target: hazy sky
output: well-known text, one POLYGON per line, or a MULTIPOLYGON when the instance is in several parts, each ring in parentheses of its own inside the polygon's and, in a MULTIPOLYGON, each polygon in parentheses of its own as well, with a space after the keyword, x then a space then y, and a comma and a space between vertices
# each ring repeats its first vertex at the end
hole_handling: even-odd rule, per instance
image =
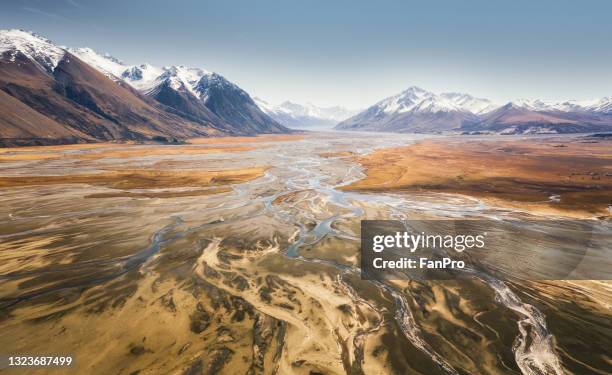
POLYGON ((273 1, 174 1, 154 0, 138 1, 38 0, 0 1, 0 27, 33 30, 60 44, 73 47, 88 46, 100 52, 108 52, 129 64, 148 62, 155 65, 181 64, 201 67, 218 72, 241 86, 251 94, 275 103, 285 100, 362 108, 413 85, 437 92, 457 91, 490 98, 501 103, 516 98, 540 98, 553 100, 584 99, 612 95, 612 1, 517 0, 453 1, 335 1, 331 0, 273 1))

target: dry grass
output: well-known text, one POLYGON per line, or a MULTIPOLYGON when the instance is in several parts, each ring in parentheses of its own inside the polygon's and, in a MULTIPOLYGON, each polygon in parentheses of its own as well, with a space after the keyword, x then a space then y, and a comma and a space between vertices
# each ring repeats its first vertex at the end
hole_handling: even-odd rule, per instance
POLYGON ((181 191, 169 191, 147 192, 134 192, 126 191, 103 193, 98 193, 87 195, 84 198, 115 198, 119 197, 138 198, 166 198, 185 197, 209 195, 217 194, 231 191, 231 188, 223 187, 218 188, 181 191))
POLYGON ((324 152, 319 154, 319 156, 326 158, 343 157, 350 157, 355 155, 355 153, 351 151, 338 151, 334 152, 333 151, 329 152, 324 152))
MULTIPOLYGON (((60 145, 38 146, 9 147, 0 147, 0 154, 6 153, 21 152, 30 152, 34 151, 47 152, 56 152, 76 150, 95 149, 111 147, 116 147, 120 144, 114 143, 105 142, 103 143, 96 143, 76 144, 60 145)), ((131 143, 125 143, 126 146, 131 143)))
POLYGON ((4 154, 0 154, 0 162, 28 161, 55 159, 63 157, 64 155, 60 153, 26 153, 4 154))
POLYGON ((150 156, 194 155, 227 152, 237 152, 248 151, 256 148, 252 146, 212 147, 182 146, 181 145, 173 146, 163 145, 165 146, 137 147, 127 148, 116 150, 105 150, 101 152, 94 152, 77 155, 79 159, 120 158, 145 157, 150 156))
POLYGON ((556 210, 603 214, 607 213, 607 206, 612 203, 612 144, 608 141, 589 143, 575 141, 561 141, 523 140, 518 141, 474 140, 425 141, 411 146, 380 150, 364 157, 356 158, 368 170, 366 178, 345 188, 355 190, 379 190, 435 191, 466 194, 486 198, 500 205, 538 210, 556 210), (555 203, 547 201, 551 195, 560 195, 560 202, 555 203))
POLYGON ((36 147, 27 147, 7 149, 0 149, 0 162, 25 161, 29 161, 53 159, 68 157, 86 160, 94 160, 106 158, 128 158, 154 156, 195 155, 228 152, 240 152, 254 150, 255 146, 240 145, 234 146, 215 146, 207 147, 203 146, 181 145, 154 145, 146 146, 126 145, 120 148, 113 144, 116 148, 108 149, 108 147, 83 147, 91 145, 77 145, 81 147, 61 148, 64 146, 45 146, 40 148, 36 147), (71 151, 88 150, 84 153, 72 154, 68 154, 62 151, 71 151))
POLYGON ((80 144, 62 145, 40 146, 28 146, 20 147, 0 148, 0 162, 29 161, 56 159, 66 156, 65 151, 86 151, 119 146, 117 144, 109 143, 96 143, 94 144, 80 144))
POLYGON ((290 141, 302 139, 306 136, 299 134, 289 134, 287 135, 263 135, 255 137, 225 137, 193 138, 185 145, 139 145, 132 143, 99 143, 44 146, 32 146, 8 148, 0 148, 0 162, 31 161, 54 159, 69 157, 87 160, 93 160, 105 158, 126 158, 156 156, 187 155, 195 155, 228 152, 243 152, 266 146, 244 145, 242 143, 260 143, 290 141), (66 153, 73 151, 87 151, 82 153, 66 153))
POLYGON ((196 138, 189 139, 187 143, 194 144, 225 144, 248 143, 275 142, 287 141, 302 140, 305 136, 301 134, 284 134, 278 135, 271 134, 267 135, 262 135, 254 137, 218 137, 196 138))
POLYGON ((267 169, 266 167, 255 167, 242 169, 217 171, 181 170, 172 171, 160 170, 131 170, 109 171, 91 174, 60 175, 46 176, 22 176, 0 177, 0 187, 15 187, 45 185, 72 184, 88 184, 108 187, 118 189, 145 189, 191 187, 200 187, 224 185, 249 181, 262 176, 267 169))

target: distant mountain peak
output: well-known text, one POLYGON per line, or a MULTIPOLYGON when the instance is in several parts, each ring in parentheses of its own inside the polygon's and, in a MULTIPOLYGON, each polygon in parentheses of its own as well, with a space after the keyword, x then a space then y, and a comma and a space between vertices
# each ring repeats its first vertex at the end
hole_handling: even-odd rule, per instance
POLYGON ((421 87, 415 85, 411 85, 413 86, 410 86, 402 92, 405 93, 428 93, 428 91, 421 88, 421 87))
POLYGON ((416 86, 412 86, 398 94, 385 98, 363 112, 338 124, 337 129, 354 129, 388 131, 438 132, 458 128, 466 124, 472 124, 478 122, 478 116, 497 107, 490 100, 478 98, 468 94, 455 92, 437 94, 416 86))
POLYGON ((441 132, 446 131, 495 133, 506 134, 565 133, 612 131, 612 102, 610 98, 582 101, 573 100, 556 102, 539 99, 517 99, 500 106, 487 99, 479 98, 465 93, 453 92, 437 94, 413 86, 396 95, 383 99, 368 109, 338 124, 336 129, 400 132, 441 132))
POLYGON ((253 101, 267 114, 283 125, 294 128, 310 128, 315 127, 326 128, 330 128, 339 122, 348 118, 356 114, 359 110, 352 110, 341 106, 321 107, 309 102, 302 104, 297 103, 290 100, 286 100, 277 105, 272 104, 256 96, 253 101))
POLYGON ((449 100, 462 110, 476 114, 480 114, 488 112, 493 110, 499 106, 494 103, 488 99, 481 98, 475 97, 469 94, 465 93, 449 92, 451 93, 443 93, 439 95, 448 100, 449 100))
POLYGON ((560 102, 551 101, 547 101, 539 99, 518 99, 511 102, 514 106, 534 111, 545 112, 591 112, 601 114, 612 114, 612 97, 604 97, 599 99, 589 100, 568 100, 560 102))

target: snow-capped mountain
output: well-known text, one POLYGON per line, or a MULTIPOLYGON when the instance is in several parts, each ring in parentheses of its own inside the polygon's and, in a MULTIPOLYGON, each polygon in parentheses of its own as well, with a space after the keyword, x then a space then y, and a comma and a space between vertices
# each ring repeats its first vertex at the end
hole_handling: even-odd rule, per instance
POLYGON ((529 134, 607 132, 612 130, 612 114, 606 112, 605 99, 595 101, 570 101, 559 103, 547 102, 540 100, 518 100, 511 102, 481 116, 479 123, 465 125, 461 130, 470 133, 529 134))
MULTIPOLYGON (((385 99, 375 104, 374 108, 380 113, 389 114, 396 114, 408 112, 414 109, 422 102, 426 100, 430 100, 434 94, 426 91, 418 87, 414 86, 398 94, 385 99)), ((441 107, 453 108, 451 103, 445 100, 441 100, 441 107)))
POLYGON ((36 34, 20 30, 0 30, 0 144, 37 144, 83 142, 106 140, 146 140, 158 137, 179 138, 207 135, 275 133, 289 132, 280 122, 292 127, 331 126, 341 120, 336 129, 405 132, 520 133, 564 133, 612 131, 612 97, 589 100, 572 100, 560 102, 521 99, 499 106, 487 100, 460 93, 435 93, 416 87, 411 87, 401 93, 382 100, 364 111, 356 114, 341 107, 322 108, 310 104, 302 105, 289 102, 273 105, 261 100, 254 101, 249 94, 219 74, 202 69, 180 65, 161 67, 144 64, 129 65, 107 54, 100 54, 89 48, 69 48, 58 45, 36 34))
POLYGON ((129 67, 121 73, 120 77, 127 82, 128 82, 135 88, 140 91, 144 91, 145 92, 154 86, 154 83, 158 77, 159 77, 163 74, 163 70, 146 63, 136 66, 129 67))
POLYGON ((67 50, 72 54, 104 74, 111 79, 116 81, 123 80, 127 82, 140 91, 145 90, 163 73, 163 70, 152 66, 148 64, 144 64, 131 66, 127 65, 120 60, 107 53, 101 54, 90 48, 68 48, 67 50))
POLYGON ((125 64, 109 55, 102 55, 88 48, 70 50, 74 54, 114 80, 122 80, 130 85, 140 92, 155 99, 164 104, 178 110, 189 118, 202 118, 215 124, 220 128, 238 134, 254 134, 264 132, 282 132, 287 131, 282 126, 260 109, 245 91, 219 74, 202 69, 180 65, 158 68, 148 64, 130 66, 125 64), (234 102, 223 102, 229 100, 234 102))
POLYGON ((476 98, 468 94, 456 93, 443 93, 438 95, 415 86, 412 86, 401 93, 383 100, 375 105, 383 112, 389 114, 395 114, 404 113, 412 111, 423 112, 443 112, 456 111, 467 112, 475 114, 483 113, 496 107, 492 102, 486 99, 476 98))
POLYGON ((563 102, 553 102, 536 99, 532 100, 521 99, 499 106, 487 99, 477 98, 468 94, 456 93, 448 93, 436 94, 414 86, 399 94, 382 100, 366 110, 338 124, 336 129, 400 132, 436 132, 449 131, 475 133, 529 134, 534 133, 570 133, 612 130, 612 98, 604 98, 587 101, 572 100, 563 102))
POLYGON ((358 111, 345 108, 340 106, 326 107, 320 107, 310 103, 303 105, 287 101, 277 105, 272 104, 260 98, 254 98, 257 105, 268 115, 280 123, 291 128, 330 128, 342 121, 358 113, 358 111))
POLYGON ((66 48, 67 51, 101 72, 110 78, 115 79, 121 76, 126 67, 120 60, 108 54, 101 55, 92 49, 87 47, 83 48, 66 48))
POLYGON ((439 96, 451 101, 455 105, 459 108, 466 111, 476 114, 483 114, 491 111, 499 107, 498 105, 487 99, 479 98, 474 97, 468 94, 462 93, 443 93, 439 96))
POLYGON ((600 99, 588 100, 572 100, 561 102, 546 101, 538 99, 520 99, 510 102, 518 107, 520 107, 536 111, 548 111, 571 112, 588 112, 604 114, 612 114, 612 97, 605 97, 600 99))
POLYGON ((129 65, 107 54, 102 55, 89 48, 68 48, 58 45, 36 34, 21 30, 0 30, 0 145, 88 142, 99 140, 144 140, 164 138, 182 138, 213 135, 251 135, 261 133, 285 133, 289 131, 261 111, 246 92, 220 75, 202 69, 177 66, 158 68, 147 64, 129 65))
POLYGON ((52 73, 63 58, 66 52, 64 48, 57 46, 50 41, 34 33, 15 29, 10 30, 0 30, 0 55, 14 63, 18 52, 22 54, 34 62, 41 68, 52 73))
POLYGON ((222 134, 209 121, 188 121, 169 111, 167 107, 111 80, 67 50, 38 35, 19 30, 0 30, 0 144, 10 145, 50 144, 118 140, 143 140, 177 138, 222 134))
POLYGON ((363 130, 401 132, 436 132, 449 130, 473 123, 478 122, 480 113, 489 110, 493 105, 490 101, 473 97, 467 94, 448 93, 439 95, 414 86, 398 94, 382 100, 364 111, 338 124, 336 129, 353 130, 363 130))
POLYGON ((590 101, 583 104, 590 110, 599 113, 612 115, 612 97, 605 97, 603 98, 590 101))

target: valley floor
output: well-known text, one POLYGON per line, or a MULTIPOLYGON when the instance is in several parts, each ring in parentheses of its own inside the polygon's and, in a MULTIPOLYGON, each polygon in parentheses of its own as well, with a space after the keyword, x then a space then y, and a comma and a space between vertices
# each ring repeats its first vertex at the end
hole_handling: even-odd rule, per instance
MULTIPOLYGON (((612 359, 612 283, 605 281, 501 281, 485 275, 463 280, 431 281, 406 280, 378 282, 361 279, 359 269, 360 221, 364 219, 438 219, 461 218, 516 219, 552 217, 543 207, 555 207, 554 215, 603 216, 601 191, 610 194, 609 145, 583 143, 577 138, 531 142, 510 138, 492 143, 466 138, 431 138, 391 134, 373 135, 330 132, 250 138, 203 139, 184 145, 144 145, 102 144, 0 149, 0 346, 5 354, 72 354, 76 373, 107 374, 522 374, 606 373, 612 359), (501 181, 496 191, 479 194, 481 186, 490 191, 493 181, 501 181), (549 196, 560 195, 559 203, 549 196)), ((611 220, 592 219, 603 233, 610 233, 611 220)), ((604 249, 603 261, 611 261, 610 248, 604 249)))
POLYGON ((366 178, 343 188, 350 190, 369 191, 433 191, 464 194, 481 198, 495 205, 545 213, 585 217, 597 215, 607 216, 611 213, 608 208, 612 203, 612 139, 599 140, 580 136, 560 137, 528 137, 516 138, 500 137, 482 138, 460 137, 423 141, 413 145, 396 148, 383 149, 355 159, 366 168, 366 178))

